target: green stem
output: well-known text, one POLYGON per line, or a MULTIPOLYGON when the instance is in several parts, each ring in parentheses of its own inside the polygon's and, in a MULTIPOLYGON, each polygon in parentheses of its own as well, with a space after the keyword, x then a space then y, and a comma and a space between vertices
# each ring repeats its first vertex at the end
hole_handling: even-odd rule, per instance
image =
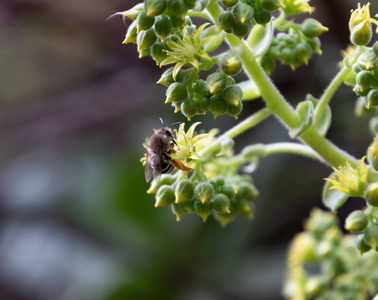
POLYGON ((232 138, 242 133, 248 129, 256 125, 265 119, 273 113, 269 110, 270 109, 264 108, 259 111, 246 119, 237 125, 226 132, 209 145, 201 150, 197 153, 201 156, 204 156, 210 153, 212 153, 219 149, 221 145, 221 140, 226 137, 231 138, 232 138))
POLYGON ((323 160, 315 151, 308 146, 302 144, 286 142, 279 142, 281 143, 277 143, 269 144, 264 146, 264 156, 267 155, 277 154, 284 153, 289 153, 296 154, 312 158, 319 160, 323 160))
POLYGON ((315 109, 315 121, 314 125, 317 124, 323 112, 327 106, 338 87, 339 87, 348 73, 350 69, 344 66, 334 78, 329 85, 323 94, 317 105, 315 109))

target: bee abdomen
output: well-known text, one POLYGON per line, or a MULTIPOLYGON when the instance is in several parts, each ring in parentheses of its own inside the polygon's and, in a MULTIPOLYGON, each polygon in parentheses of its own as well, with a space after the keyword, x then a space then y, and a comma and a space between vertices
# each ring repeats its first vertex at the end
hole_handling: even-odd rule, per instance
POLYGON ((174 166, 171 163, 171 162, 164 158, 162 159, 161 168, 161 172, 162 174, 166 174, 170 173, 174 170, 174 166))

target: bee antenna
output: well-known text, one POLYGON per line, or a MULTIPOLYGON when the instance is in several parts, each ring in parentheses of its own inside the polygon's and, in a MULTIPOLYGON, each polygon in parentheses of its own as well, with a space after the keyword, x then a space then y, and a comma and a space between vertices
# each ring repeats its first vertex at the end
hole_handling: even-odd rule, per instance
POLYGON ((175 125, 183 123, 181 122, 176 122, 171 124, 167 127, 170 127, 175 125))
POLYGON ((162 118, 159 117, 160 120, 163 127, 164 127, 164 123, 162 119, 162 118))

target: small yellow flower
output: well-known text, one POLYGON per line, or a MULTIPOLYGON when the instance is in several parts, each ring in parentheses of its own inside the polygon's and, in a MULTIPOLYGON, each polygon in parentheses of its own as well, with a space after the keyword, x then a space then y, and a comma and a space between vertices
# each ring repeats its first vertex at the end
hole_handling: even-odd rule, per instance
POLYGON ((361 196, 363 195, 368 173, 369 166, 365 165, 364 161, 365 157, 360 160, 360 165, 355 168, 351 167, 348 161, 345 165, 341 166, 337 169, 333 168, 337 175, 330 178, 324 178, 328 181, 333 185, 330 189, 337 189, 351 196, 361 196))
POLYGON ((283 0, 283 3, 285 6, 284 10, 286 14, 294 14, 305 13, 309 13, 311 14, 315 9, 315 8, 310 6, 308 3, 311 0, 283 0))
POLYGON ((210 23, 204 23, 196 30, 190 31, 186 25, 183 29, 181 35, 176 35, 176 41, 171 39, 166 42, 166 46, 171 50, 165 50, 168 56, 160 64, 160 66, 176 63, 172 75, 174 79, 182 66, 187 65, 191 65, 199 71, 199 61, 202 59, 209 61, 211 61, 211 59, 207 52, 204 50, 204 46, 208 43, 217 38, 217 35, 211 35, 200 39, 200 35, 203 31, 210 23))
POLYGON ((173 156, 184 161, 188 159, 195 160, 201 160, 202 158, 197 153, 201 148, 206 142, 206 144, 211 142, 213 138, 213 132, 211 133, 196 134, 194 130, 201 122, 193 123, 185 133, 185 129, 184 131, 185 124, 181 123, 178 130, 179 131, 175 130, 176 134, 176 142, 178 146, 179 150, 173 156))
MULTIPOLYGON (((370 3, 365 4, 361 7, 360 3, 358 3, 358 5, 357 9, 353 10, 351 10, 351 16, 349 22, 349 26, 350 32, 356 26, 365 21, 368 21, 369 23, 373 23, 378 26, 378 21, 370 17, 370 11, 369 9, 370 3)), ((378 33, 378 29, 377 27, 377 31, 378 33)))

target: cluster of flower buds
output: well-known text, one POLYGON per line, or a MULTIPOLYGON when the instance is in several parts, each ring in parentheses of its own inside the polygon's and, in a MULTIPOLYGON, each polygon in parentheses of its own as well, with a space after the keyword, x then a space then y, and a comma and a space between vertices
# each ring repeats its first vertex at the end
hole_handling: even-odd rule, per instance
POLYGON ((232 33, 241 38, 245 37, 249 32, 253 24, 257 24, 266 25, 271 19, 272 11, 285 7, 281 0, 263 0, 259 1, 251 0, 244 1, 238 0, 219 0, 219 3, 223 6, 224 10, 218 15, 218 21, 221 29, 228 33, 232 33))
POLYGON ((204 220, 205 222, 212 213, 215 219, 219 221, 223 227, 233 220, 239 214, 251 218, 253 217, 253 202, 259 194, 251 181, 251 177, 247 175, 228 178, 222 176, 218 176, 210 180, 199 180, 195 175, 190 179, 186 179, 180 174, 179 176, 171 175, 162 175, 160 182, 154 182, 147 193, 156 194, 155 207, 170 205, 175 216, 178 222, 185 213, 195 213, 204 220))
POLYGON ((320 24, 316 19, 308 18, 301 24, 294 24, 290 27, 295 27, 296 31, 290 29, 288 33, 282 32, 278 33, 276 37, 273 40, 268 50, 262 58, 262 65, 266 72, 271 73, 274 68, 274 61, 278 60, 283 64, 290 65, 293 70, 305 62, 306 65, 314 53, 321 55, 319 35, 328 30, 328 29, 320 24))
MULTIPOLYGON (((365 244, 366 240, 350 235, 343 235, 337 224, 336 216, 329 212, 324 212, 315 208, 304 225, 305 231, 295 236, 289 250, 288 263, 288 277, 285 284, 285 292, 290 299, 370 299, 378 293, 378 284, 377 286, 378 270, 376 266, 378 262, 378 253, 371 251, 361 257, 354 244, 365 244), (312 273, 308 270, 319 270, 312 273), (311 269, 306 267, 311 264, 311 269)), ((348 217, 347 222, 352 227, 362 226, 366 220, 362 211, 355 211, 348 217)), ((377 225, 371 229, 370 235, 378 235, 377 225)))
POLYGON ((189 9, 200 11, 206 8, 209 0, 174 0, 170 1, 164 0, 145 0, 144 3, 138 4, 131 9, 122 13, 124 17, 134 20, 129 26, 123 43, 138 43, 139 58, 148 55, 153 56, 158 63, 165 57, 162 51, 165 46, 164 41, 170 38, 173 31, 186 25, 191 25, 190 19, 185 17, 189 9))
POLYGON ((355 83, 354 91, 357 95, 361 97, 360 103, 363 103, 367 109, 378 106, 378 42, 376 42, 371 48, 365 47, 362 52, 354 63, 350 65, 350 61, 347 57, 344 61, 344 64, 352 70, 355 77, 351 78, 351 84, 355 83))
POLYGON ((233 117, 237 118, 242 109, 242 104, 243 92, 241 88, 235 84, 235 81, 231 75, 235 75, 239 73, 242 67, 241 61, 237 54, 230 53, 223 56, 220 61, 220 68, 215 72, 207 76, 206 80, 200 79, 193 81, 191 77, 187 79, 185 71, 180 70, 174 80, 172 74, 174 67, 170 68, 165 71, 159 80, 158 83, 168 86, 166 93, 166 103, 171 103, 175 108, 175 112, 181 111, 189 120, 196 114, 205 114, 208 110, 214 114, 214 118, 222 114, 227 113, 233 117))

